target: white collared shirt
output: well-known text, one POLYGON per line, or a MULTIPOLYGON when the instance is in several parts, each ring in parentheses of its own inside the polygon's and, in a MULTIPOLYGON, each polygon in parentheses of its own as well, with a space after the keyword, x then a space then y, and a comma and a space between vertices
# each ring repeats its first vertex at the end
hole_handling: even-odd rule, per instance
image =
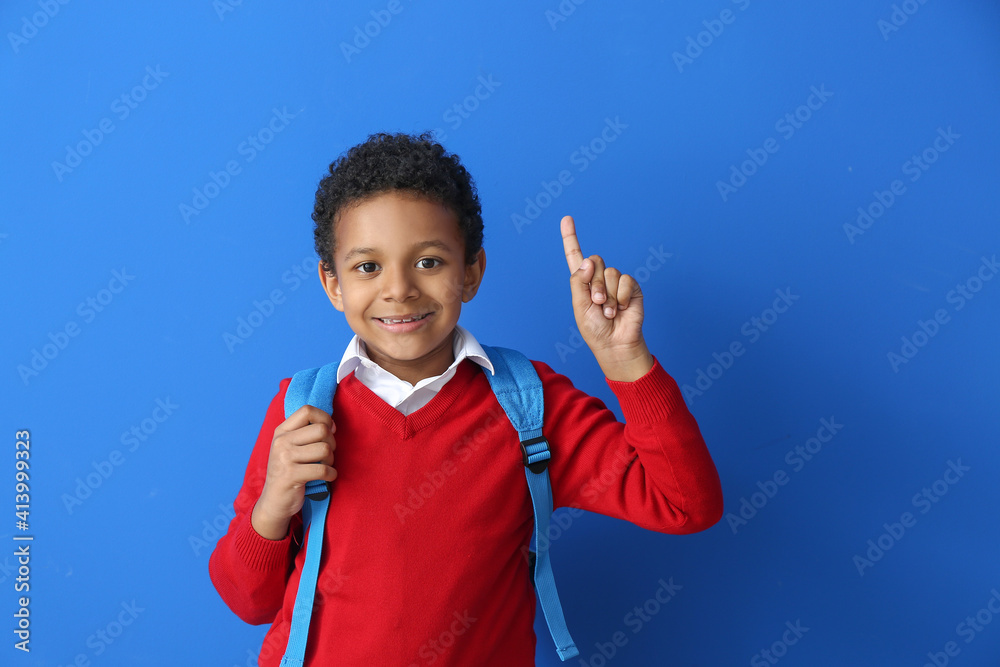
POLYGON ((405 415, 409 415, 428 403, 455 373, 459 364, 466 358, 473 360, 492 374, 494 369, 484 350, 473 335, 461 326, 456 325, 453 346, 455 360, 444 373, 438 376, 422 379, 415 385, 400 379, 371 360, 368 356, 363 341, 355 334, 347 348, 338 367, 337 383, 354 371, 356 378, 380 397, 405 415))

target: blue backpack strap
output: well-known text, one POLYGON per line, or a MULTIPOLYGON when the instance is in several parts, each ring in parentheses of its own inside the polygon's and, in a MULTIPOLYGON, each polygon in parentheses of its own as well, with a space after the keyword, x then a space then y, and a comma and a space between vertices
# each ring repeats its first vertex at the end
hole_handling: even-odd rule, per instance
MULTIPOLYGON (((314 480, 306 484, 306 499, 302 508, 304 528, 306 536, 306 557, 300 577, 293 610, 286 651, 280 663, 281 667, 302 667, 304 659, 316 588, 327 512, 329 505, 329 484, 323 480, 314 480)), ((338 364, 332 363, 321 367, 300 371, 294 375, 286 391, 284 405, 286 418, 307 403, 331 414, 334 393, 337 385, 336 378, 338 364)))
POLYGON ((542 434, 544 407, 542 383, 530 361, 522 353, 506 348, 482 346, 494 367, 495 374, 485 373, 500 404, 519 436, 525 472, 534 510, 536 552, 533 577, 537 594, 558 654, 563 662, 580 654, 568 630, 557 591, 548 550, 549 545, 548 532, 550 519, 553 509, 553 500, 548 465, 551 455, 548 444, 542 434))

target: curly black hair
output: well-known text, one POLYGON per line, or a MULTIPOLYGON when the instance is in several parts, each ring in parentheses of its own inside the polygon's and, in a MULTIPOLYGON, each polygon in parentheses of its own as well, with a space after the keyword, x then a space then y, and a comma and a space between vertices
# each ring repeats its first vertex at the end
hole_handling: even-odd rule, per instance
POLYGON ((384 192, 396 190, 406 191, 444 205, 455 212, 465 239, 465 260, 468 265, 474 262, 483 243, 483 223, 477 190, 472 177, 456 155, 448 153, 435 139, 433 133, 425 132, 419 135, 379 133, 371 134, 366 141, 351 148, 330 165, 328 174, 322 178, 317 189, 313 214, 315 249, 325 272, 334 276, 335 228, 340 212, 347 207, 384 192))

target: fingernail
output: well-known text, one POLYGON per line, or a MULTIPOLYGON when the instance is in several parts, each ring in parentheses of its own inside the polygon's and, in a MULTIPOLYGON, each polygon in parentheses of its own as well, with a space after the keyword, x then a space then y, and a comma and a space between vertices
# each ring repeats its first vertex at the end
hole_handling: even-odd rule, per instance
POLYGON ((611 318, 614 316, 615 312, 613 308, 609 306, 604 308, 604 312, 606 316, 606 317, 611 318))

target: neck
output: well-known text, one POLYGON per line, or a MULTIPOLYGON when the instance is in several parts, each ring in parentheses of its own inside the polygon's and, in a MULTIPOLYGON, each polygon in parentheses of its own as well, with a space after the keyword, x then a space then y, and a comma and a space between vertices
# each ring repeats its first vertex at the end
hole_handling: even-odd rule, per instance
POLYGON ((384 355, 365 344, 365 350, 371 360, 398 378, 415 386, 420 380, 440 375, 446 371, 455 360, 453 345, 455 332, 453 332, 437 347, 418 359, 408 360, 395 359, 384 355))

